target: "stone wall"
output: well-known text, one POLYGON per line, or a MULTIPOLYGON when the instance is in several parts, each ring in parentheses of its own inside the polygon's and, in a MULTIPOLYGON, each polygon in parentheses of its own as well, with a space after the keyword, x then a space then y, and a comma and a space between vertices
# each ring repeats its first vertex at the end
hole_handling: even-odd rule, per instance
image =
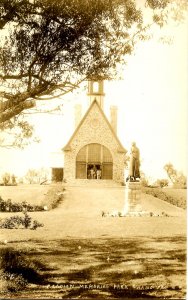
POLYGON ((86 117, 83 119, 81 124, 78 129, 69 143, 69 150, 64 151, 64 177, 68 183, 75 180, 76 170, 76 158, 77 154, 81 148, 88 144, 92 143, 96 143, 101 144, 108 148, 112 154, 113 162, 113 180, 117 182, 124 182, 124 172, 125 152, 122 151, 121 146, 117 139, 115 137, 112 130, 109 125, 96 103, 94 103, 91 109, 88 113, 86 117))

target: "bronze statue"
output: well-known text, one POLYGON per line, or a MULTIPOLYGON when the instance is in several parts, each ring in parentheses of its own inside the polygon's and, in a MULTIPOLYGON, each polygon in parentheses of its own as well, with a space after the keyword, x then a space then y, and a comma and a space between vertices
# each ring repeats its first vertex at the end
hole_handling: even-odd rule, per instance
POLYGON ((126 181, 138 181, 136 180, 140 179, 140 152, 134 141, 132 144, 130 155, 130 160, 129 175, 126 181))

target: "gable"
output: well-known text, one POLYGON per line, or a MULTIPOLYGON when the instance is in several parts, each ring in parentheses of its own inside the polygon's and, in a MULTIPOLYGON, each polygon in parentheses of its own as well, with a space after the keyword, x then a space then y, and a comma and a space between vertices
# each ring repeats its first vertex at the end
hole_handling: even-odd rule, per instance
POLYGON ((95 140, 99 137, 100 137, 102 141, 102 135, 106 133, 107 133, 108 137, 106 138, 114 140, 117 145, 118 151, 119 152, 125 153, 127 152, 120 142, 110 123, 106 117, 103 111, 96 100, 94 100, 86 113, 77 127, 72 136, 67 144, 63 149, 65 151, 70 151, 72 147, 71 148, 72 144, 76 143, 76 139, 81 140, 79 139, 84 138, 85 139, 87 135, 89 135, 95 140))

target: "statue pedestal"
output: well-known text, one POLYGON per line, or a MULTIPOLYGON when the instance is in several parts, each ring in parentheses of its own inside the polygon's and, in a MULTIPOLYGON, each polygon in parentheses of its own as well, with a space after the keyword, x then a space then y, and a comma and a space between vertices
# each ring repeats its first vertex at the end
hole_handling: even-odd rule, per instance
POLYGON ((128 212, 140 212, 142 210, 141 203, 141 183, 139 182, 127 182, 126 185, 127 192, 128 198, 128 212))

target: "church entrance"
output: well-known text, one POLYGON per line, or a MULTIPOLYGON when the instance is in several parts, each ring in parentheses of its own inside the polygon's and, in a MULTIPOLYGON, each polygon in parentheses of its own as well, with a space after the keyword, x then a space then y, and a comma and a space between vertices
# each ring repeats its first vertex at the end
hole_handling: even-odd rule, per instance
POLYGON ((79 179, 94 179, 98 180, 105 179, 112 179, 113 177, 113 161, 112 156, 109 150, 104 146, 100 144, 94 144, 94 143, 85 146, 81 148, 77 155, 76 160, 76 178, 79 179))

